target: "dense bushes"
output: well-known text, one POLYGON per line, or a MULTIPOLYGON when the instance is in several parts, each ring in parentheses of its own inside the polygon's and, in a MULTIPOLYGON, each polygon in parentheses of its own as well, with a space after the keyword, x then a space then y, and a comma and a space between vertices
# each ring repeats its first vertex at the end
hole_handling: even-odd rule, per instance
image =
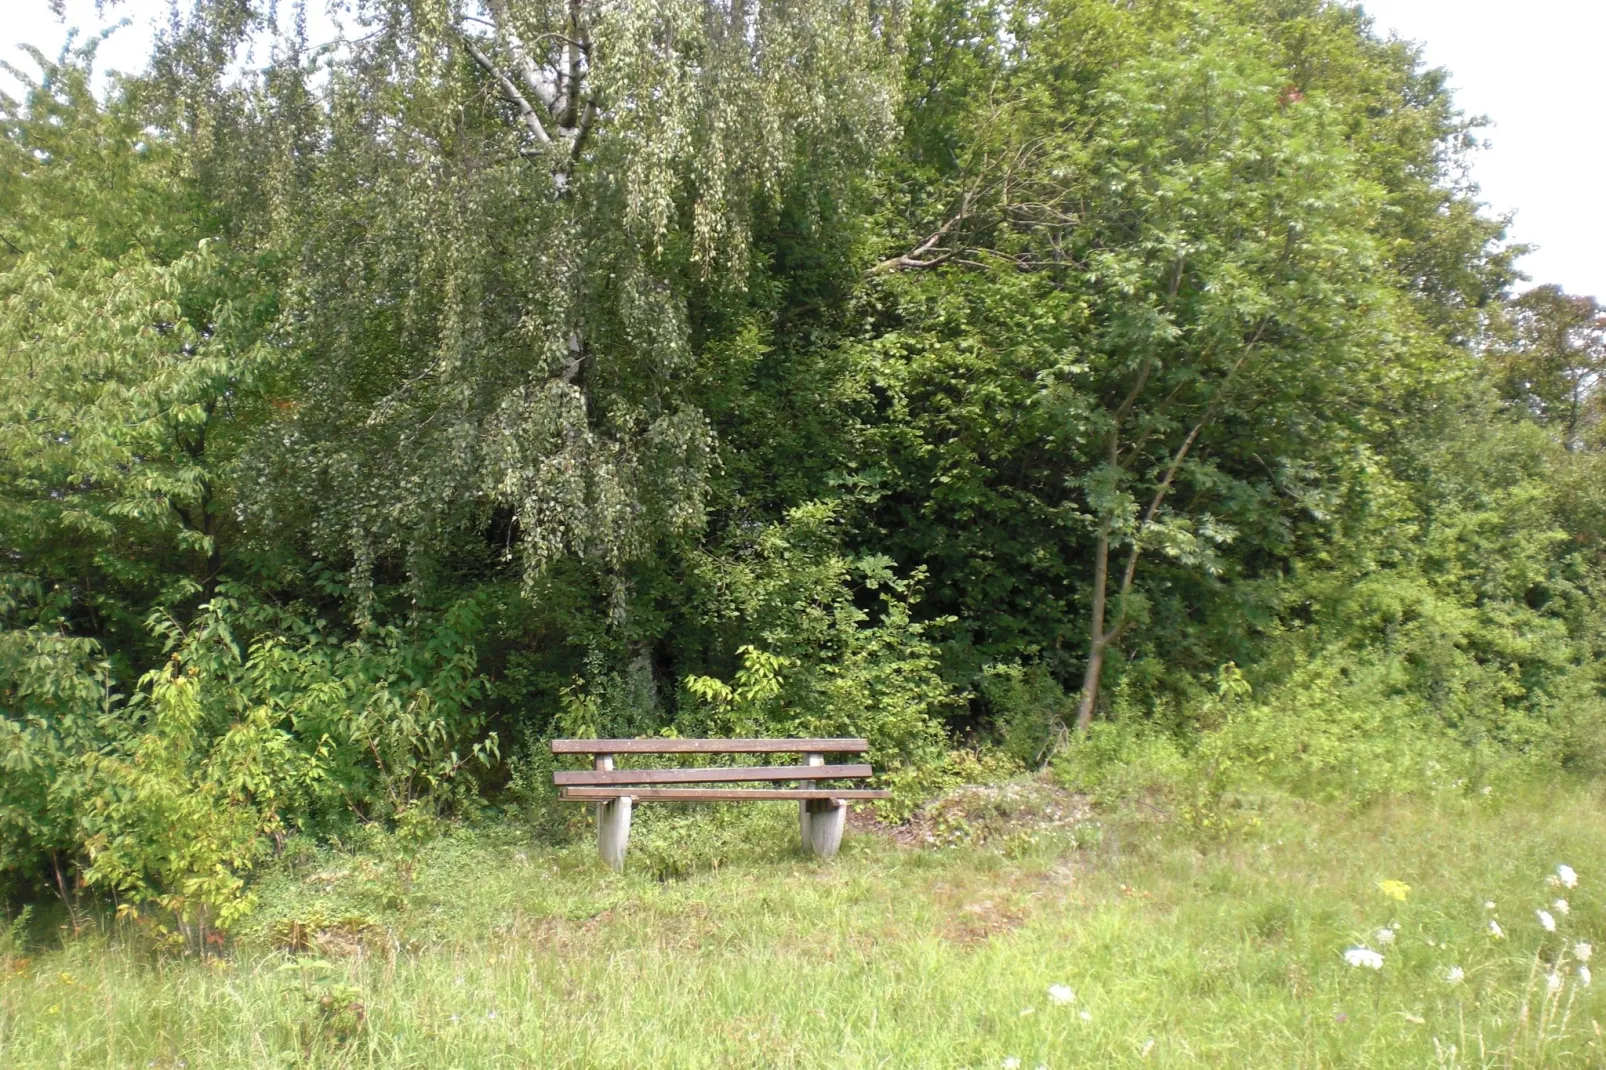
POLYGON ((374 822, 417 832, 437 815, 538 798, 553 734, 864 734, 899 813, 956 779, 1051 761, 1071 781, 1113 792, 1191 783, 1193 811, 1259 777, 1353 799, 1601 761, 1605 476, 1598 432, 1606 331, 1595 303, 1546 288, 1514 297, 1513 252, 1458 175, 1475 130, 1408 46, 1379 39, 1355 10, 1319 0, 758 5, 749 25, 704 0, 585 8, 526 0, 453 25, 411 3, 364 11, 371 31, 328 53, 230 3, 202 3, 163 38, 149 72, 99 102, 88 89, 92 50, 50 63, 24 102, 2 102, 0 303, 0 888, 17 897, 82 881, 206 931, 250 908, 249 871, 286 842, 374 822), (270 36, 275 59, 247 76, 229 58, 270 36))

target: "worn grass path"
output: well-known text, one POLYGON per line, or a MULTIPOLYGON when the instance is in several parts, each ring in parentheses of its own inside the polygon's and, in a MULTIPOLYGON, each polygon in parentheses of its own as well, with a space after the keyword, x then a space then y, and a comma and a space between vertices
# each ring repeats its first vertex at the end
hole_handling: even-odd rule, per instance
POLYGON ((1570 786, 1524 796, 1401 802, 1357 814, 1277 800, 1224 839, 1117 815, 981 843, 913 849, 861 832, 833 865, 812 863, 792 851, 796 814, 780 806, 704 826, 666 821, 622 879, 599 869, 589 845, 539 850, 510 829, 456 831, 424 847, 407 876, 383 852, 311 853, 267 882, 256 925, 216 961, 157 957, 130 935, 84 933, 57 950, 0 951, 0 1067, 594 1067, 1589 1066, 1606 1064, 1597 1021, 1606 1022, 1602 986, 1582 984, 1574 944, 1606 945, 1606 831, 1598 789, 1570 786), (701 849, 725 864, 660 881, 679 835, 713 837, 701 849), (1384 955, 1380 971, 1345 964, 1344 951, 1364 945, 1384 955), (1575 889, 1546 883, 1561 862, 1580 875, 1575 889), (1378 887, 1385 880, 1411 886, 1403 902, 1378 887), (1050 997, 1056 984, 1075 992, 1068 1003, 1050 997))

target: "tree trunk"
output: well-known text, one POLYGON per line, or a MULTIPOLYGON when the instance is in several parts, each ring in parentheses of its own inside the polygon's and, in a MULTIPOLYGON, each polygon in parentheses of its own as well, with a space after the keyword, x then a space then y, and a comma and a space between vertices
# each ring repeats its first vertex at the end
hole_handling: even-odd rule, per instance
POLYGON ((1089 635, 1090 645, 1075 725, 1078 734, 1087 732, 1095 711, 1105 651, 1108 639, 1104 629, 1107 600, 1108 574, 1111 521, 1107 517, 1101 524, 1096 552, 1092 611, 1089 635))

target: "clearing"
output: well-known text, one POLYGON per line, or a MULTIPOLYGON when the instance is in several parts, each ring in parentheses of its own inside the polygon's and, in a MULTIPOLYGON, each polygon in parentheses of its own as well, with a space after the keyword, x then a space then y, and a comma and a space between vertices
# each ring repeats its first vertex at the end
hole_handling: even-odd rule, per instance
POLYGON ((1082 798, 1027 781, 960 791, 897 831, 857 818, 835 863, 808 862, 796 847, 796 807, 761 804, 697 814, 645 806, 623 877, 600 866, 590 837, 541 848, 509 825, 450 829, 409 851, 388 837, 341 850, 292 847, 263 884, 261 908, 221 956, 162 955, 145 926, 88 922, 50 947, 0 943, 0 1065, 7 1067, 461 1067, 603 1067, 1568 1066, 1606 1063, 1597 1022, 1606 1008, 1581 959, 1606 939, 1606 834, 1594 785, 1402 801, 1357 811, 1273 797, 1243 800, 1227 833, 1191 831, 1153 807, 1095 813, 1082 798), (1379 952, 1381 969, 1345 961, 1352 948, 1379 952))

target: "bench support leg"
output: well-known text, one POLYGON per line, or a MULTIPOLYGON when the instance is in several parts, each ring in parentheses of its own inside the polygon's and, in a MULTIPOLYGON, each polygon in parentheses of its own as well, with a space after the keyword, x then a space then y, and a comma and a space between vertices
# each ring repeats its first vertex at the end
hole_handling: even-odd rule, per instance
POLYGON ((633 800, 627 796, 597 805, 597 821, 599 854, 604 862, 616 872, 622 871, 630 832, 633 800))
POLYGON ((834 799, 817 799, 804 802, 806 826, 805 846, 817 857, 829 859, 836 855, 840 846, 848 808, 845 801, 834 799))
MULTIPOLYGON (((596 813, 599 854, 604 862, 617 873, 622 871, 630 829, 633 800, 629 797, 621 797, 610 802, 597 804, 596 813)), ((613 755, 599 754, 594 757, 594 769, 601 771, 612 770, 614 765, 613 755)))
MULTIPOLYGON (((811 824, 811 815, 808 800, 800 800, 799 807, 800 839, 805 851, 812 851, 811 824)), ((809 752, 804 754, 804 765, 815 766, 824 764, 825 757, 823 753, 809 752)), ((798 782, 800 788, 815 788, 815 781, 805 779, 798 782)))
MULTIPOLYGON (((804 800, 799 802, 800 832, 804 850, 822 858, 834 857, 840 845, 847 808, 842 800, 825 799, 821 800, 804 800)), ((805 765, 816 766, 825 764, 824 753, 809 752, 805 756, 805 765)), ((812 788, 817 784, 811 780, 799 780, 799 787, 812 788)))

